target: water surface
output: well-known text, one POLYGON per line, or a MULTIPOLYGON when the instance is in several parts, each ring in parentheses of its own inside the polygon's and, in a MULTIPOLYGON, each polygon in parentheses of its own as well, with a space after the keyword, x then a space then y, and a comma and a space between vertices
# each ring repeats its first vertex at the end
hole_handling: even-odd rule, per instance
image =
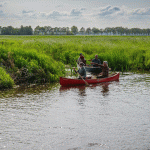
POLYGON ((89 87, 81 86, 67 88, 62 87, 58 84, 52 85, 42 85, 38 86, 17 88, 13 90, 5 91, 1 92, 0 99, 0 113, 1 117, 0 124, 1 125, 0 132, 0 149, 19 150, 44 150, 90 150, 113 150, 128 149, 133 150, 135 149, 146 150, 150 149, 150 74, 138 74, 126 73, 120 76, 119 82, 113 81, 115 82, 91 85, 89 87))

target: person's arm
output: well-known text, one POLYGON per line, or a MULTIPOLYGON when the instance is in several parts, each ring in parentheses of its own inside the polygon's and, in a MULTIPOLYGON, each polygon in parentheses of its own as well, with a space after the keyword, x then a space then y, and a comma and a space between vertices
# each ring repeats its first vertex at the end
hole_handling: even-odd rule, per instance
POLYGON ((92 65, 95 64, 94 59, 93 59, 91 63, 92 65))
POLYGON ((74 66, 73 70, 74 70, 76 74, 78 71, 79 70, 76 71, 74 66))
POLYGON ((100 66, 101 68, 105 67, 101 64, 98 64, 98 66, 100 66))
POLYGON ((93 62, 90 63, 97 66, 100 64, 93 62))

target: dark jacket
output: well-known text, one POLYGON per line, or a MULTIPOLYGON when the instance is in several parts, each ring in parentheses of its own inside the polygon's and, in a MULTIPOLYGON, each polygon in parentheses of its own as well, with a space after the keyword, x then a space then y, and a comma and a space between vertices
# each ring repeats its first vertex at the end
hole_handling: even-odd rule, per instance
MULTIPOLYGON (((101 63, 100 59, 93 59, 92 62, 96 63, 101 64, 101 63)), ((93 67, 98 67, 98 65, 94 65, 93 63, 93 67)))
POLYGON ((77 72, 84 78, 86 78, 86 71, 84 67, 83 66, 80 68, 79 69, 77 72))

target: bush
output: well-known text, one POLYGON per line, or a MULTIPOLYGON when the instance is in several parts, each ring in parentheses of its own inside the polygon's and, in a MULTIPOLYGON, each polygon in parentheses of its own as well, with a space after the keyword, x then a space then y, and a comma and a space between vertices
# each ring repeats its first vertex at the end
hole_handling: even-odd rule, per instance
POLYGON ((1 67, 0 68, 0 89, 8 88, 12 88, 14 84, 14 82, 12 78, 11 78, 9 74, 7 74, 5 70, 1 67))

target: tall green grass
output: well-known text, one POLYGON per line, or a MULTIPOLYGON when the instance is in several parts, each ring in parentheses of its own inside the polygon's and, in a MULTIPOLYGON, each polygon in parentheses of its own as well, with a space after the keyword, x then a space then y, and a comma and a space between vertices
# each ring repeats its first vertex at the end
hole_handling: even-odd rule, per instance
MULTIPOLYGON (((145 70, 150 71, 150 36, 0 36, 0 61, 6 68, 7 72, 9 72, 15 83, 26 82, 32 83, 35 82, 41 82, 42 80, 45 82, 51 82, 58 81, 59 77, 65 75, 65 64, 68 64, 72 66, 76 66, 76 62, 81 52, 85 56, 86 60, 95 58, 94 57, 97 53, 101 62, 107 60, 110 67, 114 70, 122 71, 137 70, 145 70)), ((90 65, 90 60, 86 62, 90 65)))
POLYGON ((0 68, 0 89, 8 88, 12 88, 14 84, 14 82, 12 78, 11 78, 9 74, 7 74, 5 70, 1 67, 0 68))

